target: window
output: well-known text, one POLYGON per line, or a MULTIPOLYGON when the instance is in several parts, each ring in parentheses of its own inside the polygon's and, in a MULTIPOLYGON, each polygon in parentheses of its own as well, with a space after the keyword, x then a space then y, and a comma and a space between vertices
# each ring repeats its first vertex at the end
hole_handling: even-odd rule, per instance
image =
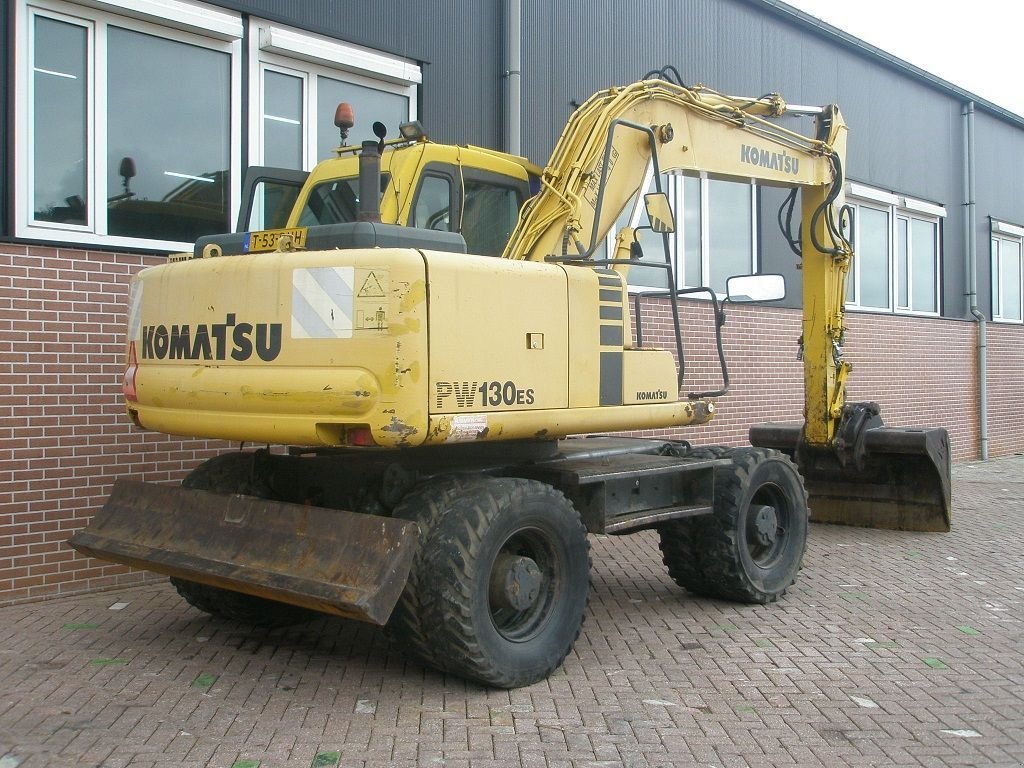
POLYGON ((16 232, 19 236, 116 245, 181 246, 202 235, 229 229, 238 142, 230 127, 234 101, 232 83, 239 71, 241 23, 236 16, 217 10, 199 10, 178 0, 130 2, 115 0, 105 5, 130 8, 131 18, 67 3, 42 1, 18 4, 16 68, 18 89, 25 94, 15 121, 21 140, 16 141, 16 232))
MULTIPOLYGON (((755 186, 749 181, 731 181, 691 175, 665 174, 662 178, 662 189, 667 192, 676 215, 676 232, 668 237, 669 250, 677 264, 676 284, 680 287, 709 287, 719 294, 725 294, 727 279, 733 275, 749 274, 755 270, 756 236, 755 186)), ((667 280, 664 270, 637 266, 630 269, 629 284, 637 288, 666 288, 667 280)), ((664 263, 662 236, 647 230, 642 230, 636 235, 644 250, 644 261, 664 263)), ((642 196, 638 196, 620 222, 635 226, 648 226, 642 196)), ((652 178, 646 186, 647 191, 655 191, 652 178)))
MULTIPOLYGON (((341 139, 332 119, 339 100, 353 104, 358 121, 347 137, 350 145, 372 137, 372 123, 381 121, 395 137, 398 124, 414 118, 421 68, 407 60, 252 18, 244 26, 242 15, 192 0, 15 0, 15 236, 33 239, 158 250, 181 250, 202 235, 231 230, 239 204, 242 169, 267 164, 304 171, 332 154, 341 139), (242 117, 248 114, 248 157, 242 157, 242 117)), ((268 186, 246 219, 254 227, 277 225, 286 217, 286 198, 294 188, 268 186)))
POLYGON ((945 209, 941 206, 869 188, 859 184, 850 184, 847 191, 850 196, 849 204, 854 207, 853 240, 855 255, 847 286, 847 304, 854 308, 887 310, 904 313, 938 314, 939 310, 941 220, 945 215, 945 209))
POLYGON ((1007 322, 1024 322, 1024 271, 1024 261, 1022 261, 1022 242, 1024 242, 1024 227, 993 220, 992 225, 991 251, 992 265, 992 320, 1007 322))
POLYGON ((309 170, 318 162, 333 156, 342 139, 334 122, 335 110, 340 102, 348 102, 354 109, 355 125, 344 140, 347 145, 358 146, 362 140, 376 139, 371 128, 374 122, 384 123, 390 137, 398 137, 397 125, 415 118, 416 92, 421 79, 420 68, 410 62, 320 36, 254 20, 250 32, 250 57, 258 70, 251 79, 250 102, 260 107, 251 111, 250 135, 254 138, 253 163, 309 170))

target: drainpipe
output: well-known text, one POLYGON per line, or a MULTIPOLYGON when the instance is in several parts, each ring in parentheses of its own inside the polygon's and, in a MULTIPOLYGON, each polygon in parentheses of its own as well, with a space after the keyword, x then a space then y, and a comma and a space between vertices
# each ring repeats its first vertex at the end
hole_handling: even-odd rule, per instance
POLYGON ((503 75, 507 82, 506 87, 505 132, 504 142, 506 151, 511 155, 522 155, 521 140, 521 37, 522 15, 521 0, 509 0, 506 4, 506 68, 503 75))
POLYGON ((974 125, 975 105, 972 100, 964 106, 964 170, 966 276, 968 289, 969 311, 978 324, 978 340, 977 353, 981 460, 987 460, 989 449, 988 426, 987 351, 987 332, 986 317, 978 307, 978 285, 976 197, 974 125))

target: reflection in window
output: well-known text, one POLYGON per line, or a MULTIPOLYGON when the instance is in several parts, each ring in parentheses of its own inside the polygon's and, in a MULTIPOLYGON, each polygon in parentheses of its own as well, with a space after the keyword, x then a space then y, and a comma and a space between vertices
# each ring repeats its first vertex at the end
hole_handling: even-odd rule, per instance
POLYGON ((87 93, 89 87, 87 65, 88 30, 84 27, 36 15, 34 19, 32 88, 33 92, 33 218, 38 221, 83 225, 87 224, 89 200, 87 185, 89 170, 87 166, 87 93))
POLYGON ((491 256, 500 256, 517 222, 520 198, 515 188, 477 180, 466 179, 461 231, 470 253, 491 256))
POLYGON ((254 230, 261 229, 276 229, 285 227, 290 214, 301 190, 301 185, 281 183, 272 181, 261 181, 255 186, 254 197, 258 204, 250 217, 250 221, 245 223, 241 228, 254 230))
MULTIPOLYGON (((358 221, 359 207, 359 177, 350 177, 320 183, 311 190, 299 220, 299 226, 308 226, 354 222, 358 221)), ((382 195, 390 180, 390 175, 382 172, 380 182, 380 191, 382 195)))
POLYGON ((936 292, 938 244, 937 230, 938 226, 934 222, 915 219, 911 223, 911 246, 910 263, 912 270, 910 280, 912 288, 912 296, 911 309, 915 311, 938 312, 936 292))
POLYGON ((107 176, 111 199, 108 205, 108 233, 160 240, 191 241, 199 236, 228 230, 230 58, 228 54, 111 26, 107 34, 108 64, 107 103, 107 176))
POLYGON ((417 196, 409 226, 428 229, 446 231, 450 231, 450 207, 451 185, 449 179, 439 176, 428 175, 423 178, 417 196))
POLYGON ((267 69, 264 73, 263 108, 263 162, 267 165, 286 168, 302 169, 304 164, 303 149, 303 79, 267 69))
POLYGON ((859 261, 857 268, 859 279, 859 290, 856 297, 857 302, 861 307, 890 308, 889 263, 889 215, 887 211, 861 206, 858 211, 857 222, 856 254, 855 259, 859 261))
POLYGON ((317 76, 317 83, 317 160, 332 157, 340 142, 339 132, 332 128, 336 106, 343 101, 353 105, 357 124, 349 131, 348 144, 356 147, 364 140, 375 140, 371 125, 376 121, 384 124, 391 139, 398 136, 398 125, 409 120, 409 99, 404 96, 324 76, 317 76))
POLYGON ((1022 314, 1022 295, 1024 288, 1022 281, 1022 247, 1020 239, 1015 238, 993 237, 992 242, 992 263, 993 279, 992 302, 993 319, 1006 321, 1021 322, 1024 318, 1022 314))
POLYGON ((752 234, 753 230, 751 196, 752 188, 749 184, 709 179, 707 185, 708 207, 708 271, 706 282, 716 293, 725 294, 728 276, 750 274, 753 260, 752 245, 752 234))
MULTIPOLYGON (((669 248, 677 265, 676 282, 679 287, 711 287, 718 294, 725 294, 727 280, 730 276, 751 274, 754 263, 754 242, 753 185, 747 181, 728 181, 689 175, 665 174, 661 186, 667 192, 676 215, 676 233, 669 236, 669 248)), ((663 270, 635 267, 630 270, 629 281, 633 287, 667 288, 668 279, 663 270)), ((638 237, 644 247, 644 261, 664 263, 662 236, 642 230, 638 237)), ((639 216, 633 215, 639 224, 647 224, 647 218, 641 204, 639 216)))

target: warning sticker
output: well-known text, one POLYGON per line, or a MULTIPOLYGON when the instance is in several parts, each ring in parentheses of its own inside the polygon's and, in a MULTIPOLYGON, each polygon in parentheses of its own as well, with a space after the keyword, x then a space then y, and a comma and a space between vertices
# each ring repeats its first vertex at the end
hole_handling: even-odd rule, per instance
POLYGON ((488 418, 486 414, 466 414, 451 417, 449 434, 446 440, 450 442, 471 441, 480 439, 486 435, 488 428, 488 418))
POLYGON ((386 295, 383 286, 375 271, 370 271, 365 278, 357 295, 360 298, 382 298, 386 295))

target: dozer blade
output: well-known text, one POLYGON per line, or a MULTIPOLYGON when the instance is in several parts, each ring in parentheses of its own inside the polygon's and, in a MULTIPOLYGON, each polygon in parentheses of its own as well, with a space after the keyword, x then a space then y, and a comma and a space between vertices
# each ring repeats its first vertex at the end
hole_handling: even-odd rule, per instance
POLYGON ((809 497, 811 519, 815 521, 894 530, 948 532, 951 524, 951 478, 949 442, 946 430, 939 428, 918 429, 879 427, 864 430, 855 459, 842 460, 833 450, 813 450, 802 442, 802 425, 762 424, 750 428, 750 443, 755 446, 779 449, 793 456, 804 478, 809 497))
POLYGON ((380 625, 386 623, 407 581, 417 535, 417 525, 409 521, 240 496, 226 496, 199 490, 118 480, 107 503, 86 528, 71 537, 69 544, 85 555, 380 625))

